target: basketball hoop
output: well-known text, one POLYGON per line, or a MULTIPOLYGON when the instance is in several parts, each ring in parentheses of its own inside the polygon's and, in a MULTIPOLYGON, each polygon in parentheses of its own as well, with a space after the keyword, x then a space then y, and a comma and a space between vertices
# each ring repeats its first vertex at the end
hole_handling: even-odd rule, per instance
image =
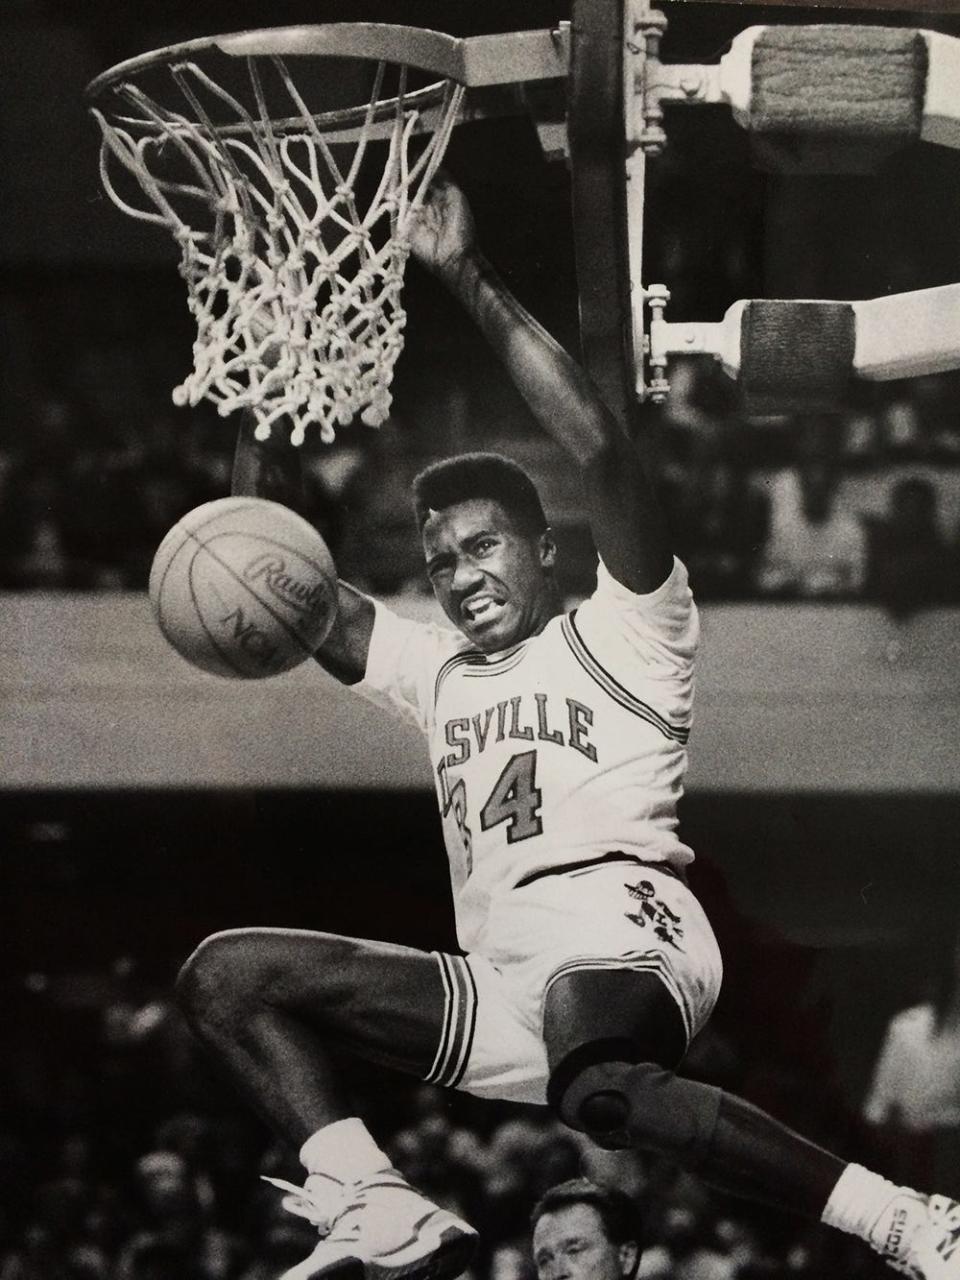
POLYGON ((407 30, 364 24, 333 24, 328 27, 272 29, 191 42, 128 61, 99 77, 87 90, 92 112, 102 131, 100 173, 108 196, 123 212, 167 228, 175 238, 197 332, 191 373, 173 393, 174 403, 193 406, 209 398, 223 417, 244 408, 256 415, 258 439, 267 438, 275 421, 290 420, 292 444, 299 445, 313 423, 326 443, 358 414, 369 426, 382 424, 390 411, 393 368, 402 348, 405 320, 401 297, 411 221, 441 161, 461 106, 465 86, 448 73, 423 84, 423 73, 440 60, 432 50, 419 68, 398 43, 391 54, 381 32, 407 30), (362 105, 342 105, 336 98, 359 84, 368 89, 362 105))

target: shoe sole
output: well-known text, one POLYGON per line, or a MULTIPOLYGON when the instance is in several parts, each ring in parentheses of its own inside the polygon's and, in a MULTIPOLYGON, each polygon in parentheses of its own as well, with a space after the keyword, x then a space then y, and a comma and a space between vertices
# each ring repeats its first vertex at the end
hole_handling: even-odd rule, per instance
POLYGON ((354 1256, 346 1256, 310 1273, 311 1280, 451 1280, 466 1269, 476 1248, 477 1235, 473 1230, 449 1221, 446 1226, 431 1224, 429 1218, 416 1225, 417 1235, 409 1242, 388 1253, 367 1261, 354 1256), (432 1236, 435 1241, 432 1247, 424 1247, 432 1236))

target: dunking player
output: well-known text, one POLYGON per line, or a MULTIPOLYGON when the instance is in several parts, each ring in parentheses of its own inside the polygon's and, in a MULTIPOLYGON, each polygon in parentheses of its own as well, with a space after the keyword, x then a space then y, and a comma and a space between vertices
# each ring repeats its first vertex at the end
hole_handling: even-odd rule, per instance
MULTIPOLYGON (((630 1146, 667 1155, 726 1191, 793 1210, 860 1236, 896 1267, 915 1277, 960 1277, 960 1206, 941 1197, 927 1198, 818 1148, 735 1096, 674 1074, 689 1042, 709 1017, 719 989, 722 965, 710 926, 685 881, 692 853, 676 836, 676 820, 690 720, 697 619, 683 566, 671 555, 656 501, 636 452, 577 366, 507 292, 475 246, 471 214, 459 190, 444 179, 436 184, 415 231, 413 251, 455 294, 502 360, 533 412, 577 467, 599 559, 597 590, 576 612, 563 615, 554 578, 555 548, 534 486, 518 468, 494 456, 469 455, 435 464, 415 481, 414 502, 432 588, 456 631, 412 623, 343 584, 337 623, 316 658, 340 679, 417 724, 429 738, 451 871, 462 957, 304 931, 249 929, 218 934, 204 942, 185 965, 178 990, 193 1028, 256 1107, 299 1151, 306 1175, 303 1188, 290 1187, 284 1204, 318 1224, 321 1240, 287 1280, 361 1272, 376 1280, 450 1276, 464 1267, 474 1242, 472 1229, 407 1186, 346 1103, 327 1052, 334 1047, 479 1096, 551 1103, 565 1121, 609 1148, 630 1146)), ((259 446, 242 436, 234 489, 282 498, 292 450, 281 442, 259 446)))

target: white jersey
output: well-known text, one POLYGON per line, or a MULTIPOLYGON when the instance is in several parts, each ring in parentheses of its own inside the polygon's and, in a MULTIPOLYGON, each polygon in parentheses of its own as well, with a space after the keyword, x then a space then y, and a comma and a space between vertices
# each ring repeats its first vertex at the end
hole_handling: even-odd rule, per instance
POLYGON ((656 591, 639 596, 621 585, 599 564, 597 590, 576 611, 552 619, 541 632, 507 651, 485 656, 454 630, 402 619, 378 603, 364 682, 352 687, 418 725, 428 738, 450 867, 459 941, 466 950, 477 948, 494 898, 542 871, 619 851, 679 868, 692 861, 693 852, 676 837, 677 803, 681 795, 691 714, 698 621, 684 566, 676 559, 669 577, 656 591))

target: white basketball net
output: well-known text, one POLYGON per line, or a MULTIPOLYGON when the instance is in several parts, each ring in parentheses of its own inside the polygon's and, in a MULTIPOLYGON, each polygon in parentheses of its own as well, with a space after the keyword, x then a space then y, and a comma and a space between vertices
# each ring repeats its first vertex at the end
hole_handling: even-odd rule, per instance
POLYGON ((390 412, 393 368, 402 348, 405 319, 401 294, 408 251, 407 227, 444 155, 465 89, 449 80, 437 87, 439 124, 428 137, 420 133, 423 92, 407 94, 405 70, 400 71, 400 92, 384 103, 379 98, 386 64, 378 64, 369 105, 358 112, 348 148, 325 116, 311 114, 281 57, 245 58, 253 104, 247 108, 192 61, 168 65, 169 73, 191 111, 189 115, 163 107, 133 83, 114 88, 133 116, 92 111, 102 130, 101 175, 107 193, 124 213, 168 227, 178 244, 190 309, 197 323, 193 372, 173 392, 174 403, 195 405, 205 398, 214 402, 222 416, 247 408, 257 417, 256 437, 266 439, 275 420, 289 420, 293 445, 301 444, 308 426, 316 424, 325 443, 358 414, 367 425, 380 425, 390 412), (387 159, 374 194, 364 208, 358 207, 357 182, 377 124, 381 138, 387 111, 387 159), (280 120, 269 116, 259 67, 271 63, 291 102, 291 117, 280 120), (145 191, 154 209, 137 209, 118 194, 110 170, 111 157, 119 160, 145 191), (228 110, 236 124, 214 123, 205 102, 228 110), (164 175, 171 157, 178 168, 176 180, 164 175), (414 158, 411 143, 415 135, 424 143, 414 158), (336 135, 338 161, 329 141, 336 135))

